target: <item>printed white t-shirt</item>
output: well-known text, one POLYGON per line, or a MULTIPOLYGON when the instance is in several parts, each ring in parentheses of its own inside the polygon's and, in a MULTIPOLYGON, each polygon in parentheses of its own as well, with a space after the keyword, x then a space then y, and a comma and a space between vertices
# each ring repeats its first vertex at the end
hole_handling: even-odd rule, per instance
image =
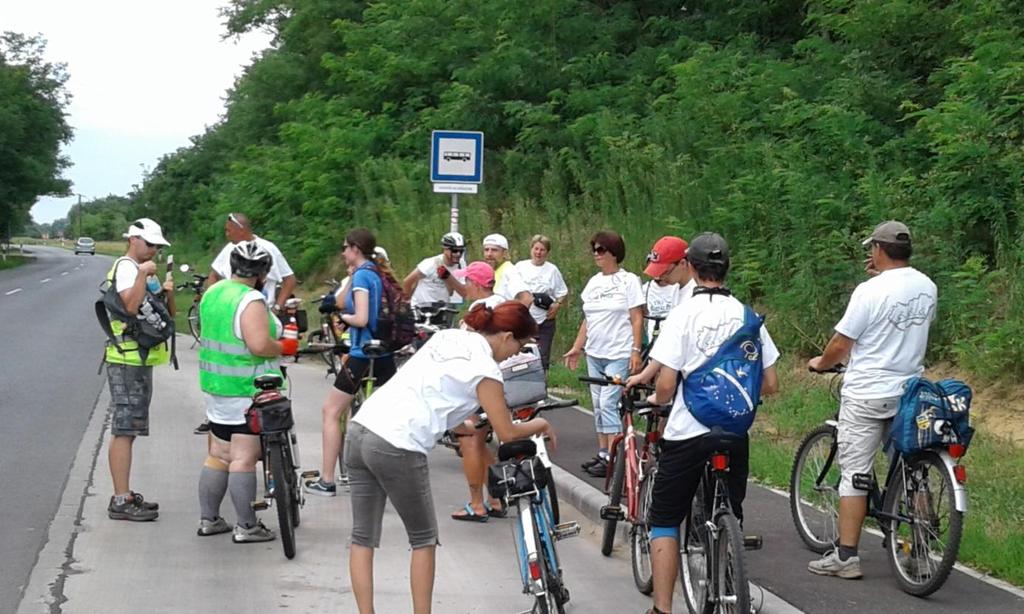
POLYGON ((854 399, 868 400, 901 396, 906 381, 924 372, 923 361, 928 341, 929 327, 935 316, 937 300, 937 286, 924 274, 911 267, 902 267, 885 271, 861 284, 854 290, 844 316, 834 328, 837 332, 855 341, 844 380, 842 394, 854 399))
MULTIPOLYGON (((668 284, 661 286, 654 280, 646 282, 642 288, 645 299, 647 314, 653 316, 666 317, 670 311, 691 296, 696 284, 697 283, 692 279, 681 287, 677 284, 668 284)), ((652 338, 655 322, 646 321, 646 331, 648 339, 652 338)))
POLYGON ((496 294, 502 296, 507 300, 515 300, 518 295, 523 292, 529 292, 530 288, 525 281, 520 272, 511 262, 506 261, 499 267, 500 275, 496 270, 496 282, 493 291, 496 294))
POLYGON ((443 265, 450 271, 457 270, 466 266, 465 261, 462 257, 456 266, 449 266, 444 264, 444 254, 439 254, 434 256, 423 259, 415 268, 424 276, 419 280, 410 300, 412 307, 438 302, 461 303, 463 298, 455 292, 449 293, 444 281, 437 274, 437 269, 443 265))
MULTIPOLYGON (((532 260, 523 260, 515 264, 516 269, 525 285, 533 294, 544 293, 549 294, 555 301, 560 300, 568 294, 568 290, 561 272, 555 265, 548 261, 539 266, 533 264, 532 260)), ((535 305, 530 305, 530 312, 538 325, 544 322, 547 318, 547 311, 541 309, 535 305)))
POLYGON ((397 448, 427 454, 444 432, 457 426, 474 413, 479 406, 477 387, 483 379, 492 379, 502 383, 503 379, 489 344, 483 336, 474 332, 447 328, 438 332, 384 385, 365 401, 353 421, 360 424, 397 448))
MULTIPOLYGON (((710 430, 691 415, 683 399, 682 380, 712 357, 725 342, 744 324, 744 305, 734 297, 717 295, 701 296, 688 300, 671 310, 668 317, 662 324, 661 334, 651 350, 651 358, 666 366, 679 371, 682 375, 664 433, 666 439, 675 441, 689 439, 706 433, 710 430)), ((762 363, 765 369, 775 364, 780 354, 765 326, 759 331, 762 347, 762 363)))
MULTIPOLYGON (((285 278, 294 274, 287 261, 275 244, 254 234, 254 241, 270 253, 272 260, 272 265, 267 277, 262 291, 269 304, 273 304, 276 300, 276 293, 277 287, 285 278)), ((230 263, 230 253, 237 244, 229 242, 225 245, 212 263, 211 268, 223 279, 230 279, 232 273, 230 263)))
MULTIPOLYGON (((486 307, 494 308, 508 300, 504 297, 493 293, 492 295, 485 298, 476 300, 472 303, 470 305, 466 313, 470 311, 479 304, 483 304, 486 307)), ((464 320, 459 323, 459 328, 463 330, 471 330, 466 324, 464 320)))
POLYGON ((620 359, 629 357, 635 344, 629 314, 630 309, 644 305, 644 299, 639 278, 632 273, 621 269, 610 275, 598 273, 590 279, 581 293, 584 314, 587 325, 587 338, 584 352, 589 356, 605 359, 620 359))

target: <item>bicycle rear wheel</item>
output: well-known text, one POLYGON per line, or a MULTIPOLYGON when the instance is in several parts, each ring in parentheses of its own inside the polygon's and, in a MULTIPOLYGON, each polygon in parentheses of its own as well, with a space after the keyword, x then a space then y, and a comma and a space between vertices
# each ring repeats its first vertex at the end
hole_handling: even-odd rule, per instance
MULTIPOLYGON (((610 508, 619 508, 622 497, 625 477, 626 461, 625 440, 621 440, 615 449, 615 461, 612 480, 610 484, 608 506, 610 508)), ((618 519, 614 517, 608 517, 604 522, 602 538, 601 553, 605 556, 610 556, 612 552, 618 519)))
POLYGON ((556 525, 560 523, 560 513, 558 497, 556 486, 553 476, 549 474, 546 488, 545 486, 546 497, 550 510, 552 523, 556 525))
POLYGON ((718 534, 716 558, 718 563, 716 587, 716 593, 713 600, 716 614, 749 614, 750 610, 749 590, 743 557, 744 549, 744 542, 738 519, 730 512, 723 512, 716 520, 718 534))
POLYGON ((187 316, 189 331, 196 341, 200 341, 200 336, 201 330, 199 316, 199 305, 197 302, 193 302, 188 311, 187 316))
POLYGON ((802 541, 814 552, 822 554, 835 547, 838 539, 838 517, 840 469, 836 455, 836 435, 834 427, 824 424, 807 434, 799 446, 792 468, 790 480, 790 501, 791 513, 795 528, 802 541))
POLYGON ((910 594, 921 597, 929 595, 939 589, 947 579, 957 558, 963 529, 963 515, 956 509, 953 481, 942 460, 934 453, 926 452, 906 460, 902 471, 897 471, 887 489, 883 511, 900 519, 886 521, 889 533, 887 552, 890 565, 902 590, 910 594))
MULTIPOLYGON (((308 343, 313 345, 320 344, 333 346, 335 343, 332 333, 328 332, 325 337, 323 330, 315 330, 309 333, 308 343)), ((335 374, 338 373, 339 361, 338 357, 333 350, 328 350, 319 353, 321 360, 327 365, 329 373, 335 374)))
POLYGON ((705 485, 702 479, 691 505, 691 511, 684 523, 680 549, 679 575, 687 608, 690 614, 710 614, 712 607, 708 597, 708 587, 710 583, 709 553, 710 549, 709 536, 706 524, 707 514, 705 507, 705 485))
POLYGON ((568 591, 563 586, 554 539, 550 531, 552 527, 547 527, 547 521, 535 518, 534 533, 539 555, 538 559, 541 566, 541 573, 544 580, 544 594, 536 596, 535 608, 537 612, 544 612, 564 614, 564 605, 569 599, 568 591), (539 524, 544 523, 546 529, 542 537, 539 524))
POLYGON ((287 476, 291 473, 294 481, 294 472, 291 468, 291 459, 286 457, 281 442, 276 441, 268 443, 271 472, 274 479, 274 502, 277 512, 280 535, 285 556, 289 559, 295 558, 295 522, 293 518, 294 501, 296 496, 291 483, 287 476))
POLYGON ((638 516, 630 531, 632 571, 635 584, 638 590, 645 595, 650 595, 653 590, 653 575, 649 531, 648 516, 652 498, 655 473, 651 472, 643 478, 639 488, 638 516))

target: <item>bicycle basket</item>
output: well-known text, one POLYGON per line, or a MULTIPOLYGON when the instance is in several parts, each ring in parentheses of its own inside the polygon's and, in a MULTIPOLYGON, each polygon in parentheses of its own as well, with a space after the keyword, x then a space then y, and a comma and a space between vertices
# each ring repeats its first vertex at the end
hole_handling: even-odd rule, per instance
POLYGON ((506 403, 509 407, 516 407, 536 403, 547 398, 546 376, 542 364, 540 356, 532 354, 522 354, 509 358, 501 364, 502 375, 504 382, 504 392, 506 403))
POLYGON ((253 404, 246 412, 246 419, 250 430, 254 433, 287 431, 293 427, 294 423, 290 400, 274 390, 258 395, 253 404))
POLYGON ((490 465, 488 469, 488 491, 491 497, 504 500, 538 493, 539 489, 546 487, 549 479, 548 471, 538 457, 530 457, 522 460, 509 460, 490 465))

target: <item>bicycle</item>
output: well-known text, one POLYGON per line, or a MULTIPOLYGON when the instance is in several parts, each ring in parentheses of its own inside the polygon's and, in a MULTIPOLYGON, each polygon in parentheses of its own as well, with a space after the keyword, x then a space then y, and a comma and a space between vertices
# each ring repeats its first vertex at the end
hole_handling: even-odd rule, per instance
POLYGON ((334 300, 334 295, 341 283, 333 279, 328 281, 329 291, 313 301, 319 305, 318 309, 320 316, 319 328, 308 333, 307 348, 320 348, 320 351, 306 352, 302 353, 318 354, 328 368, 328 375, 336 375, 341 365, 339 356, 334 349, 342 338, 345 328, 339 317, 340 312, 334 300))
POLYGON ((394 353, 396 368, 400 368, 438 331, 452 327, 453 316, 459 311, 446 302, 438 301, 413 307, 416 335, 412 342, 394 353))
POLYGON ((176 289, 180 291, 185 290, 191 290, 193 293, 193 300, 187 312, 187 321, 189 330, 194 339, 198 343, 200 339, 201 328, 199 310, 199 306, 205 287, 207 276, 200 275, 193 272, 194 270, 187 264, 182 264, 178 269, 183 273, 191 273, 191 280, 182 284, 177 285, 176 289))
MULTIPOLYGON (((622 393, 619 403, 619 412, 624 424, 623 433, 616 435, 611 446, 609 464, 615 469, 605 477, 605 491, 609 497, 608 503, 600 509, 600 517, 604 521, 601 550, 604 556, 611 556, 618 521, 627 521, 630 525, 629 535, 633 576, 636 587, 642 594, 650 595, 653 590, 653 574, 651 565, 648 514, 650 507, 659 451, 660 432, 658 424, 661 417, 666 416, 670 407, 656 406, 643 400, 643 393, 653 391, 652 387, 639 385, 622 393), (636 429, 634 416, 646 422, 640 434, 636 429), (626 497, 626 510, 622 510, 621 500, 624 493, 626 497)), ((578 377, 579 381, 600 386, 615 385, 624 386, 624 382, 611 378, 578 377)))
MULTIPOLYGON (((966 469, 959 463, 967 448, 958 441, 949 423, 939 424, 945 439, 953 442, 943 447, 931 448, 907 455, 892 448, 888 453, 888 468, 883 486, 879 488, 877 473, 853 475, 853 487, 867 492, 868 516, 878 523, 890 566, 901 589, 909 594, 921 597, 929 595, 939 589, 948 577, 957 558, 963 527, 963 515, 967 510, 966 469)), ((822 554, 838 546, 838 514, 840 471, 837 461, 838 411, 834 417, 809 432, 798 447, 790 478, 790 504, 793 521, 800 539, 814 552, 822 554)), ((834 373, 831 384, 833 395, 838 401, 838 383, 845 368, 840 365, 818 373, 834 373)))
MULTIPOLYGON (((513 503, 516 509, 513 525, 513 537, 524 594, 532 595, 535 601, 531 612, 535 614, 564 613, 564 607, 571 597, 565 586, 555 544, 558 541, 579 535, 581 529, 576 521, 560 523, 557 514, 557 500, 544 438, 541 434, 527 439, 504 443, 499 446, 497 463, 489 467, 488 490, 491 497, 501 500, 505 510, 511 510, 513 503)), ((523 422, 531 420, 545 410, 575 406, 575 400, 536 405, 531 408, 524 408, 517 421, 523 422)), ((485 414, 476 427, 485 429, 489 424, 485 414)))
POLYGON ((650 357, 650 353, 660 334, 661 323, 667 318, 667 315, 651 315, 645 314, 643 319, 654 323, 649 339, 641 346, 641 360, 644 367, 648 364, 650 357))
MULTIPOLYGON (((265 375, 255 378, 254 383, 258 391, 253 398, 253 403, 246 417, 252 431, 260 436, 263 471, 264 497, 250 503, 253 510, 266 510, 273 501, 277 511, 279 530, 284 553, 287 559, 293 559, 296 553, 295 530, 300 524, 300 510, 304 503, 304 497, 299 486, 301 478, 298 474, 300 463, 297 437, 294 431, 294 422, 290 399, 281 394, 280 389, 283 383, 283 377, 278 375, 265 375)), ((302 479, 318 477, 319 471, 308 471, 301 474, 302 479)))
POLYGON ((742 552, 747 549, 757 549, 761 547, 760 537, 745 538, 730 503, 727 480, 729 469, 729 447, 745 438, 715 427, 707 435, 712 451, 705 464, 701 479, 691 505, 691 511, 684 524, 683 536, 680 546, 680 578, 687 607, 691 614, 731 613, 747 614, 751 611, 749 589, 742 552))

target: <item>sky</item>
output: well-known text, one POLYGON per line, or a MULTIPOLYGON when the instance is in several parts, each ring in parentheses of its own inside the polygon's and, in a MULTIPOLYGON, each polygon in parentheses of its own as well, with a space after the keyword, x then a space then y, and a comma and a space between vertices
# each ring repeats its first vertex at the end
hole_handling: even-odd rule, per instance
POLYGON ((76 196, 64 198, 41 197, 31 211, 35 222, 50 222, 65 215, 81 194, 84 201, 112 194, 123 195, 142 182, 143 174, 154 167, 161 156, 189 144, 189 136, 200 134, 223 114, 225 94, 255 54, 270 44, 270 36, 262 31, 222 41, 225 31, 218 10, 227 0, 0 0, 0 30, 32 35, 41 34, 47 41, 46 57, 51 62, 65 62, 70 77, 66 86, 72 96, 67 118, 75 133, 74 140, 62 150, 74 165, 64 171, 76 196))

